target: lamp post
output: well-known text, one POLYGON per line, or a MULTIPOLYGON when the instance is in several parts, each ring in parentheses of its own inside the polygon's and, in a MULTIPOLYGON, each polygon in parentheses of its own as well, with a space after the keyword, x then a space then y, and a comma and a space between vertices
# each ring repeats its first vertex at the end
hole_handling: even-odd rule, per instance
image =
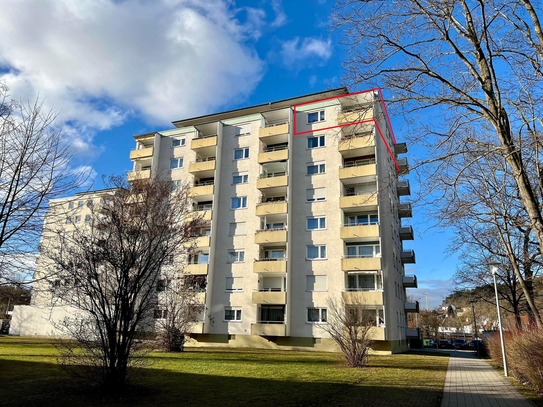
POLYGON ((504 374, 507 378, 508 374, 506 356, 502 324, 500 307, 499 304, 498 292, 497 288, 496 275, 498 268, 496 263, 489 264, 491 272, 493 276, 494 287, 495 289, 496 302, 498 318, 500 338, 502 354, 504 370, 504 374))
POLYGON ((476 319, 475 310, 475 300, 471 300, 470 302, 472 309, 473 319, 474 331, 473 338, 475 341, 477 356, 479 356, 479 345, 478 336, 476 319))

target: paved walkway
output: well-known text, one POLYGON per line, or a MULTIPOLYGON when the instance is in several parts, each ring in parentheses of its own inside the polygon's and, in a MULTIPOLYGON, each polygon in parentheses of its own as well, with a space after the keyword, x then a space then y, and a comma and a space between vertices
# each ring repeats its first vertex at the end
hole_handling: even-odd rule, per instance
POLYGON ((442 407, 473 407, 477 406, 494 407, 533 407, 532 403, 519 394, 507 379, 485 361, 477 358, 472 351, 453 351, 450 356, 442 403, 442 407))

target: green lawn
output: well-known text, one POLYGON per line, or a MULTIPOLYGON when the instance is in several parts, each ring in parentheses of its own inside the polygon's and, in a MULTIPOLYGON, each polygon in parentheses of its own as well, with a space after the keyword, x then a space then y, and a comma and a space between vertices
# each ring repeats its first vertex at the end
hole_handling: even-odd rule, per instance
POLYGON ((443 356, 406 354, 389 356, 370 356, 368 367, 363 369, 345 368, 340 354, 254 350, 197 349, 178 354, 152 353, 146 359, 146 367, 138 369, 132 379, 133 387, 121 400, 103 400, 90 389, 83 389, 73 382, 57 364, 55 348, 46 340, 0 336, 0 406, 83 406, 102 405, 139 406, 172 405, 195 406, 351 406, 439 406, 449 358, 443 356))

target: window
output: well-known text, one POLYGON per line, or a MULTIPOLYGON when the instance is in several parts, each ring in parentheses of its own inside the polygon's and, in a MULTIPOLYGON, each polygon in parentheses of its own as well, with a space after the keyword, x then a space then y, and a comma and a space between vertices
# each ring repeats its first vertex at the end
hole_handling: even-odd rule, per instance
POLYGON ((277 248, 279 249, 269 249, 264 251, 264 259, 284 260, 286 256, 286 250, 281 248, 277 248))
POLYGON ((74 209, 74 202, 69 202, 68 206, 70 210, 71 209, 74 209))
POLYGON ((315 323, 322 323, 327 322, 327 309, 325 308, 308 308, 307 319, 308 322, 315 323))
POLYGON ((325 194, 326 188, 316 188, 312 189, 308 189, 306 190, 307 198, 306 197, 307 202, 322 201, 326 200, 325 199, 325 194))
POLYGON ((228 261, 229 263, 233 263, 244 262, 244 254, 245 254, 244 250, 231 250, 229 251, 228 252, 228 261))
POLYGON ((234 160, 237 160, 249 158, 249 148, 239 148, 234 150, 234 160))
POLYGON ((362 244, 360 243, 355 243, 347 244, 347 258, 359 258, 380 257, 380 244, 377 242, 370 242, 362 244))
POLYGON ((94 200, 91 199, 87 200, 87 207, 91 208, 92 206, 93 208, 93 201, 94 200))
POLYGON ((246 173, 234 173, 233 175, 233 179, 232 183, 235 184, 243 184, 248 182, 248 174, 246 173))
POLYGON ((243 291, 242 282, 243 284, 243 278, 241 277, 226 277, 226 291, 243 291))
POLYGON ((308 245, 306 248, 306 257, 308 260, 321 259, 326 259, 326 245, 308 245))
POLYGON ((273 223, 265 223, 265 225, 263 229, 268 230, 281 229, 285 229, 285 223, 283 222, 275 222, 273 223))
POLYGON ((169 280, 167 279, 160 279, 157 281, 157 285, 156 289, 158 292, 162 292, 165 291, 169 284, 169 280))
POLYGON ((241 321, 242 319, 242 312, 241 308, 225 307, 225 313, 224 320, 227 321, 241 321))
POLYGON ((163 309, 155 309, 154 312, 154 318, 157 319, 165 319, 167 316, 167 310, 163 309))
MULTIPOLYGON (((356 321, 361 323, 365 325, 384 327, 385 325, 384 317, 384 313, 382 308, 374 309, 370 309, 362 307, 349 307, 345 310, 347 310, 349 317, 353 322, 356 321)), ((399 322, 399 313, 397 313, 398 319, 399 322)))
POLYGON ((231 209, 234 209, 247 208, 247 197, 245 196, 241 196, 243 197, 235 197, 231 198, 231 209))
POLYGON ((285 305, 260 305, 260 322, 267 323, 284 323, 285 319, 285 305))
POLYGON ((85 214, 85 222, 88 223, 91 221, 91 215, 87 214, 86 216, 85 214))
POLYGON ((83 207, 84 203, 84 201, 78 201, 78 208, 79 208, 83 207))
POLYGON ((170 169, 182 168, 183 166, 183 158, 175 158, 170 160, 170 169))
POLYGON ((308 144, 307 144, 309 149, 321 147, 325 147, 325 137, 326 136, 323 135, 319 136, 312 136, 308 137, 308 144))
POLYGON ((234 135, 236 136, 240 136, 249 135, 251 131, 251 123, 246 123, 248 124, 242 124, 235 126, 234 127, 234 135))
POLYGON ((189 264, 209 264, 209 254, 200 252, 189 256, 189 264))
POLYGON ((320 162, 318 163, 313 163, 308 165, 307 168, 307 175, 311 175, 325 173, 325 163, 320 162))
POLYGON ((81 217, 82 216, 78 215, 76 216, 75 217, 75 223, 79 223, 81 221, 81 217))
POLYGON ((375 273, 348 273, 347 280, 347 291, 367 291, 382 290, 382 281, 381 274, 375 273))
POLYGON ((238 222, 236 223, 230 223, 229 226, 229 234, 230 236, 237 235, 245 235, 246 233, 246 222, 238 222))
POLYGON ((309 291, 327 291, 327 276, 325 275, 307 275, 306 278, 306 290, 309 291))
POLYGON ((325 229, 326 227, 326 218, 324 217, 311 217, 307 218, 307 230, 318 230, 325 229))
POLYGON ((357 214, 347 215, 345 218, 345 226, 366 225, 374 225, 378 224, 379 219, 377 213, 364 213, 362 214, 357 214))
POLYGON ((326 120, 325 119, 325 112, 324 110, 320 110, 320 111, 313 112, 309 112, 307 116, 307 120, 308 124, 309 124, 326 120))
POLYGON ((185 138, 180 138, 182 139, 172 139, 172 147, 178 147, 183 146, 187 143, 186 142, 185 138))
POLYGON ((67 224, 73 223, 72 222, 72 218, 71 216, 67 216, 65 222, 67 224))

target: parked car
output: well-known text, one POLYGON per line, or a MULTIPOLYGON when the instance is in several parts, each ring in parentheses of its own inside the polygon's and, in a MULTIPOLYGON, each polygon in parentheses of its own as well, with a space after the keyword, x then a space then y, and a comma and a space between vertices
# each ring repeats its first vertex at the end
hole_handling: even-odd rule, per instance
POLYGON ((438 347, 442 349, 453 349, 454 347, 450 339, 441 339, 440 341, 439 339, 438 347))
POLYGON ((453 343, 454 348, 457 349, 465 349, 467 345, 466 346, 466 341, 463 339, 455 339, 453 343))
POLYGON ((436 342, 432 339, 424 339, 423 342, 425 348, 437 348, 438 346, 436 342))
POLYGON ((468 345, 468 349, 473 350, 477 350, 478 344, 480 349, 482 346, 482 340, 480 339, 475 339, 471 341, 470 341, 468 345))

